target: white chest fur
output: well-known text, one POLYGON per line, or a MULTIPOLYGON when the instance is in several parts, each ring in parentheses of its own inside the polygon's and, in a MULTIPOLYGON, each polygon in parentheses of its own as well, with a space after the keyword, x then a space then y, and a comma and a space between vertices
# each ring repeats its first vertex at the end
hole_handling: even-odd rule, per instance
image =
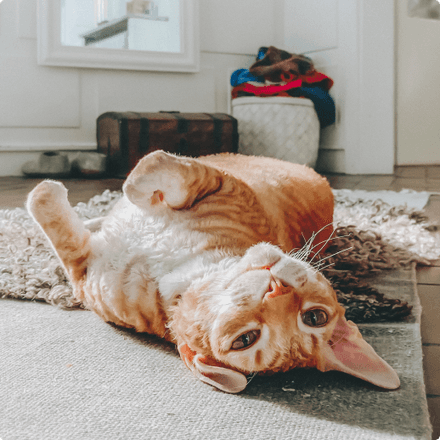
POLYGON ((103 301, 117 307, 117 303, 130 303, 139 305, 153 301, 157 289, 165 312, 178 296, 183 294, 192 282, 233 263, 236 259, 219 250, 205 251, 210 235, 192 230, 190 213, 163 209, 147 212, 125 200, 120 203, 115 211, 103 221, 101 230, 94 233, 91 238, 93 253, 88 269, 87 284, 91 290, 101 290, 103 301))

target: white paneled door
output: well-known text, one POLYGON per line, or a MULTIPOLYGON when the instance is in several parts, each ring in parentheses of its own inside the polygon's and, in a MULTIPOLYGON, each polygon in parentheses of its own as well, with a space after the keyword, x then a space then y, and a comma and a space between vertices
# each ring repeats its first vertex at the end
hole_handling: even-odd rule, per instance
POLYGON ((337 109, 337 120, 335 124, 324 129, 321 133, 319 169, 330 171, 344 172, 350 174, 386 174, 393 173, 395 144, 394 87, 394 0, 285 0, 284 9, 284 38, 285 48, 291 52, 304 53, 312 58, 317 69, 334 79, 334 85, 330 92, 336 103, 337 109))

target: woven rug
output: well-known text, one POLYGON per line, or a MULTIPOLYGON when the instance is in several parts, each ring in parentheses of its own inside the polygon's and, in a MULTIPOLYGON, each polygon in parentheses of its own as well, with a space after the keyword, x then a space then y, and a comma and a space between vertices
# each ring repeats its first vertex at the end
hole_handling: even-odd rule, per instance
MULTIPOLYGON (((174 347, 148 335, 134 333, 106 324, 93 313, 79 309, 72 299, 69 285, 42 236, 23 210, 0 211, 0 250, 1 296, 5 297, 0 303, 0 436, 1 440, 118 439, 265 439, 331 440, 416 439, 429 440, 431 435, 423 378, 420 327, 420 305, 415 286, 415 264, 427 264, 429 259, 438 258, 438 235, 420 212, 405 206, 393 206, 380 201, 364 202, 336 194, 335 222, 337 230, 326 260, 322 260, 322 270, 334 281, 340 300, 350 314, 363 309, 357 318, 362 335, 397 372, 402 386, 396 391, 384 391, 353 377, 337 372, 322 373, 315 370, 296 370, 268 377, 254 377, 244 392, 234 395, 222 393, 196 380, 180 360, 174 347), (404 313, 381 313, 386 304, 404 313), (42 301, 60 305, 68 310, 48 306, 42 301), (19 301, 12 298, 40 300, 36 301, 19 301), (375 305, 367 314, 367 304, 375 305)), ((75 208, 81 217, 90 218, 105 214, 120 194, 107 192, 75 208)))

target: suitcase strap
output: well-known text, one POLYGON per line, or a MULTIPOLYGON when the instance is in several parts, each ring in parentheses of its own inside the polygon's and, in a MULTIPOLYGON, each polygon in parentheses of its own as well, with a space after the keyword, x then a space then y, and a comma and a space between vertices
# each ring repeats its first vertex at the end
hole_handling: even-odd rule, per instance
POLYGON ((214 143, 218 150, 219 152, 222 145, 223 120, 210 113, 203 113, 213 119, 214 125, 213 135, 214 137, 214 143))
MULTIPOLYGON (((180 134, 187 133, 189 129, 189 121, 179 114, 179 112, 170 112, 173 116, 174 117, 178 120, 177 131, 180 134)), ((180 155, 185 156, 188 154, 189 150, 189 144, 186 138, 181 137, 177 146, 177 150, 176 152, 180 155)))
MULTIPOLYGON (((149 134, 150 128, 150 122, 148 118, 140 118, 139 148, 140 154, 144 155, 148 153, 150 148, 150 138, 149 134)), ((179 115, 172 113, 175 118, 178 119, 178 123, 177 132, 180 134, 186 133, 189 128, 189 121, 179 115)), ((181 138, 177 147, 177 153, 181 155, 187 155, 189 147, 187 140, 183 138, 181 138)), ((164 113, 169 113, 167 112, 161 112, 164 113)))
POLYGON ((177 129, 178 133, 184 133, 188 132, 189 126, 189 121, 179 114, 181 112, 177 111, 161 111, 158 113, 166 113, 171 115, 177 119, 178 120, 178 124, 177 129))
POLYGON ((149 150, 150 145, 149 132, 149 120, 146 118, 141 118, 140 121, 139 147, 139 150, 142 155, 145 155, 149 150))

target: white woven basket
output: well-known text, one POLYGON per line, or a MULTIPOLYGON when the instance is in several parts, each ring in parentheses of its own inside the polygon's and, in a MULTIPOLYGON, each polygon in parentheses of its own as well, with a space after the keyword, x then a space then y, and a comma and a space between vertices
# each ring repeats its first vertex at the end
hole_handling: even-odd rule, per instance
POLYGON ((258 156, 268 156, 314 167, 318 156, 320 124, 312 101, 304 98, 284 97, 241 97, 232 100, 232 114, 238 121, 239 143, 239 153, 258 156))

